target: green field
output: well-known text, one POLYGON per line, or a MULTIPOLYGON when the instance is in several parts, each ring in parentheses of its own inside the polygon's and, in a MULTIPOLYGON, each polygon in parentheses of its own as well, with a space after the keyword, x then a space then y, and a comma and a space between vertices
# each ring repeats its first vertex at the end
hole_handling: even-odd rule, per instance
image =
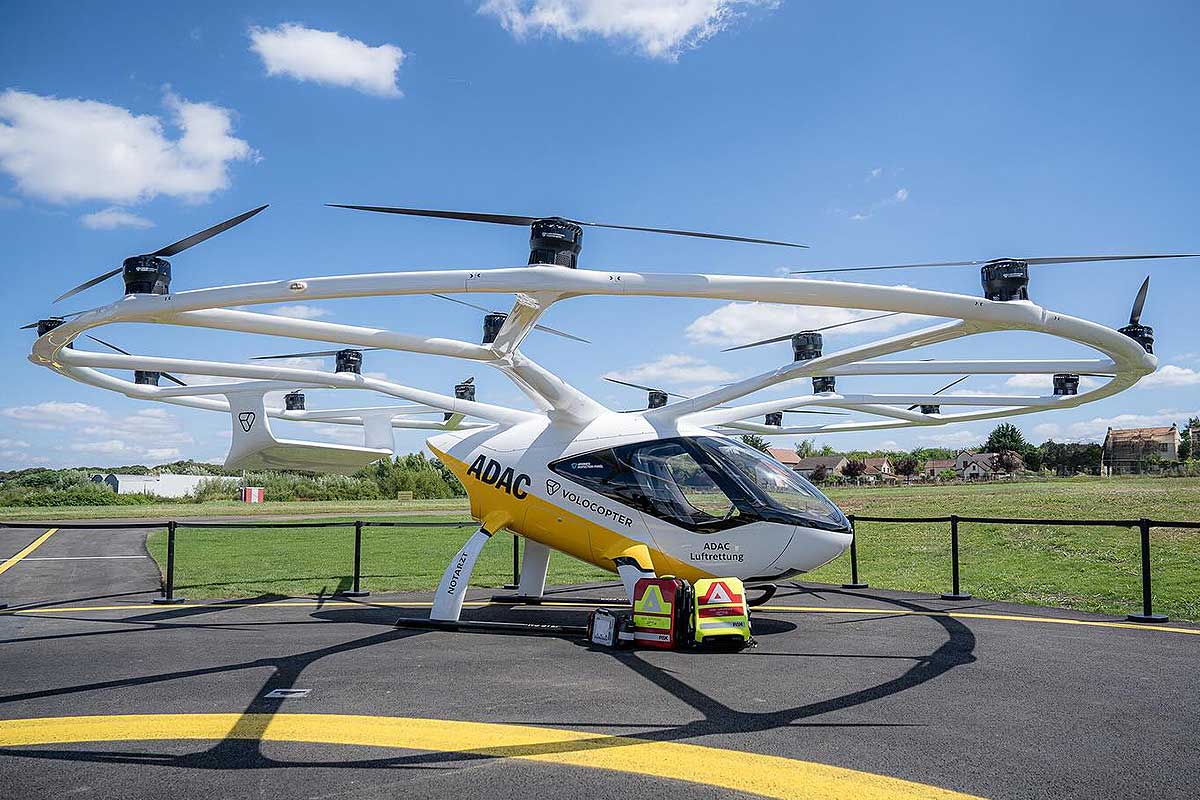
MULTIPOLYGON (((963 590, 985 599, 1000 599, 1120 614, 1137 610, 1140 602, 1138 531, 1119 528, 973 525, 964 524, 959 531, 963 590)), ((836 489, 829 493, 848 513, 881 516, 923 516, 958 515, 1063 518, 1140 518, 1200 520, 1200 479, 1092 478, 1013 483, 836 489)), ((181 595, 197 598, 329 593, 349 585, 353 539, 352 529, 265 530, 248 527, 240 530, 184 529, 178 534, 177 583, 181 595)), ((860 577, 875 587, 941 592, 950 590, 949 525, 860 523, 858 534, 860 577)), ((364 535, 363 570, 366 587, 374 591, 430 589, 471 529, 367 529, 364 535)), ((1178 619, 1200 620, 1200 531, 1156 528, 1152 534, 1155 609, 1178 619)), ((511 578, 510 539, 501 533, 484 552, 472 583, 498 587, 511 578)), ((568 583, 611 578, 610 574, 557 554, 551 564, 551 583, 568 583)), ((849 579, 849 560, 844 556, 804 579, 837 585, 849 579)), ((301 503, 286 505, 313 512, 371 513, 361 504, 301 503)), ((151 552, 164 564, 165 538, 161 532, 150 537, 151 552)), ((467 519, 462 514, 427 519, 467 519)), ((267 503, 262 510, 280 514, 267 503)))
POLYGON ((364 500, 342 501, 270 501, 263 503, 251 504, 235 501, 214 501, 198 503, 168 502, 140 505, 122 505, 31 507, 0 506, 0 521, 127 519, 184 519, 197 517, 304 516, 315 514, 333 514, 364 518, 368 515, 387 514, 401 512, 450 511, 467 511, 468 501, 464 498, 441 500, 364 500))

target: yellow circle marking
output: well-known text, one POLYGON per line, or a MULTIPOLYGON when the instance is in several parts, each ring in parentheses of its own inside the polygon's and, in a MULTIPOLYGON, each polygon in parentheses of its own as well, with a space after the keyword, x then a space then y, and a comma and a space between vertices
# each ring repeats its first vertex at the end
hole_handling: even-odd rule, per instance
MULTIPOLYGON (((907 616, 1023 622, 1199 635, 1200 629, 1115 621, 1092 620, 1013 614, 947 611, 920 611, 890 608, 763 605, 756 610, 784 613, 841 614, 879 616, 907 616)), ((74 613, 135 610, 172 611, 187 609, 223 608, 234 609, 308 608, 315 609, 346 607, 369 608, 429 608, 432 604, 421 601, 383 601, 371 602, 302 600, 261 603, 236 602, 188 603, 169 606, 146 604, 75 606, 54 606, 24 609, 14 608, 0 611, 0 615, 74 613)), ((555 610, 590 608, 596 604, 585 603, 545 601, 533 608, 555 610)), ((466 601, 463 607, 512 607, 508 604, 498 604, 485 601, 466 601)))
POLYGON ((35 550, 51 536, 58 531, 58 528, 51 528, 45 532, 23 549, 10 558, 0 563, 0 574, 4 573, 22 560, 35 550))
POLYGON ((88 742, 243 739, 279 742, 302 742, 440 752, 455 752, 613 771, 681 781, 787 800, 836 800, 977 800, 973 796, 886 776, 795 759, 682 743, 652 741, 604 734, 518 725, 412 718, 327 714, 215 714, 188 714, 91 716, 0 720, 0 747, 9 747, 88 742))

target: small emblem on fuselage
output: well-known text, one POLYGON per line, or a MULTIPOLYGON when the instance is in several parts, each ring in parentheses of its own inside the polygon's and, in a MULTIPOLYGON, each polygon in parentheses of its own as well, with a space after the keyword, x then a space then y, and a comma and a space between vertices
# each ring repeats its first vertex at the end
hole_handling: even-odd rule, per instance
POLYGON ((254 412, 241 412, 238 417, 240 425, 244 432, 249 432, 253 426, 256 416, 254 412))
POLYGON ((561 488, 561 484, 553 479, 548 479, 546 482, 547 497, 552 497, 559 492, 561 488))

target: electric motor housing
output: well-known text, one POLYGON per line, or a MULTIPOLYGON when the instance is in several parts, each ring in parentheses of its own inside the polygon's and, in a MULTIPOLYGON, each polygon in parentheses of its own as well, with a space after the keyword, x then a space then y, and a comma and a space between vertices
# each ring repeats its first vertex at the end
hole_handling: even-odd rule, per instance
POLYGON ((764 424, 768 426, 778 427, 782 427, 783 416, 783 412, 775 412, 766 414, 764 424))
POLYGON ((940 414, 940 405, 933 404, 929 405, 921 405, 920 410, 922 414, 940 414))
POLYGON ((1154 336, 1154 332, 1152 327, 1138 324, 1131 324, 1118 329, 1118 332, 1136 341, 1144 348, 1147 353, 1153 354, 1154 336))
POLYGON ((156 371, 151 371, 135 370, 134 375, 134 384, 145 385, 159 386, 160 373, 156 371))
POLYGON ((822 355, 823 338, 821 333, 814 331, 805 331, 795 334, 791 338, 794 361, 803 361, 818 358, 822 355))
POLYGON ((835 387, 836 381, 834 376, 813 376, 812 381, 813 389, 814 393, 827 393, 836 391, 835 387))
POLYGON ((361 374, 362 355, 361 351, 350 349, 344 349, 337 352, 335 356, 335 372, 361 374))
POLYGON ((507 318, 507 314, 499 313, 489 313, 484 318, 483 336, 482 343, 487 344, 494 343, 503 325, 507 318))
POLYGON ((1070 396, 1077 395, 1080 381, 1080 375, 1067 373, 1065 374, 1055 374, 1053 377, 1053 394, 1057 396, 1070 396))
POLYGON ((476 395, 476 386, 472 383, 460 383, 455 386, 454 391, 455 397, 460 400, 475 401, 476 395))
POLYGON ((167 260, 149 255, 140 255, 124 259, 123 265, 123 277, 126 294, 154 294, 163 295, 168 294, 171 280, 171 265, 167 260))
POLYGON ((659 408, 665 406, 668 402, 669 398, 665 392, 658 390, 651 390, 648 394, 648 408, 651 409, 659 408))
POLYGON ((55 317, 38 320, 36 330, 39 337, 60 326, 66 322, 63 318, 55 317))
POLYGON ((285 395, 284 400, 286 410, 290 411, 305 410, 306 400, 304 393, 299 391, 294 391, 285 395))
POLYGON ((1028 300, 1028 266, 1026 262, 1015 259, 998 259, 985 264, 981 269, 981 281, 986 299, 996 301, 1028 300))
POLYGON ((529 265, 540 264, 565 267, 573 269, 577 268, 577 261, 582 245, 583 232, 582 227, 564 219, 556 217, 536 220, 531 225, 529 265))

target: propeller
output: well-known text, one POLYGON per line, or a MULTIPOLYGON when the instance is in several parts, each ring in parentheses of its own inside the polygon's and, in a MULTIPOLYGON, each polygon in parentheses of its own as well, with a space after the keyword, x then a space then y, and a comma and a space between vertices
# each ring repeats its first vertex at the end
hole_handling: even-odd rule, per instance
MULTIPOLYGON (((932 395, 938 395, 944 392, 967 379, 971 375, 965 375, 955 380, 932 393, 932 395)), ((920 403, 915 405, 909 406, 907 410, 912 411, 920 407, 920 403)))
POLYGON ((577 220, 563 217, 550 216, 540 217, 485 213, 373 206, 337 204, 326 204, 331 207, 404 215, 468 221, 519 226, 529 226, 542 219, 560 219, 579 226, 650 232, 672 235, 750 243, 764 244, 807 249, 806 245, 787 242, 712 233, 603 223, 577 220))
POLYGON ((1147 276, 1141 286, 1136 296, 1133 304, 1129 321, 1129 325, 1139 325, 1141 316, 1147 296, 1150 281, 1150 277, 1147 276))
MULTIPOLYGON (((820 332, 859 323, 895 316, 902 312, 892 312, 883 314, 866 317, 809 330, 815 332, 820 332)), ((791 339, 794 335, 807 331, 799 331, 725 349, 721 352, 729 352, 787 340, 791 339)))
POLYGON ((1139 254, 1134 255, 1067 256, 1061 257, 1038 257, 1011 259, 1003 258, 980 260, 920 263, 896 265, 887 265, 841 268, 825 268, 793 271, 789 274, 807 274, 901 269, 935 267, 983 266, 993 262, 1016 261, 1029 265, 1037 265, 1159 259, 1200 257, 1200 254, 1139 254))
MULTIPOLYGON (((64 321, 73 317, 80 316, 104 307, 100 306, 80 311, 61 314, 56 314, 48 318, 52 320, 62 320, 64 321)), ((38 320, 19 327, 20 330, 32 329, 37 327, 42 320, 38 320)))
MULTIPOLYGON (((691 397, 657 388, 624 381, 605 376, 604 380, 629 387, 649 392, 660 392, 665 395, 682 399, 692 399, 691 397)), ((849 414, 845 412, 826 411, 802 409, 784 409, 785 412, 796 413, 802 413, 824 415, 837 415, 844 416, 849 414)), ((722 406, 719 408, 726 408, 722 406)))
MULTIPOLYGON (((131 353, 113 344, 88 334, 87 338, 120 354, 127 355, 132 355, 131 353)), ((187 386, 186 383, 169 373, 165 372, 158 372, 161 376, 180 386, 187 386)))
MULTIPOLYGON (((212 237, 224 232, 249 219, 269 206, 263 205, 175 242, 146 255, 151 257, 166 258, 176 255, 212 237)), ((122 272, 124 265, 87 281, 73 288, 56 298, 53 302, 58 302, 79 293, 100 283, 122 272)))
MULTIPOLYGON (((455 303, 469 307, 487 314, 499 314, 507 317, 507 312, 498 311, 442 294, 433 293, 432 296, 455 303)), ((533 329, 556 335, 578 342, 592 344, 589 340, 546 326, 535 324, 533 329)))

